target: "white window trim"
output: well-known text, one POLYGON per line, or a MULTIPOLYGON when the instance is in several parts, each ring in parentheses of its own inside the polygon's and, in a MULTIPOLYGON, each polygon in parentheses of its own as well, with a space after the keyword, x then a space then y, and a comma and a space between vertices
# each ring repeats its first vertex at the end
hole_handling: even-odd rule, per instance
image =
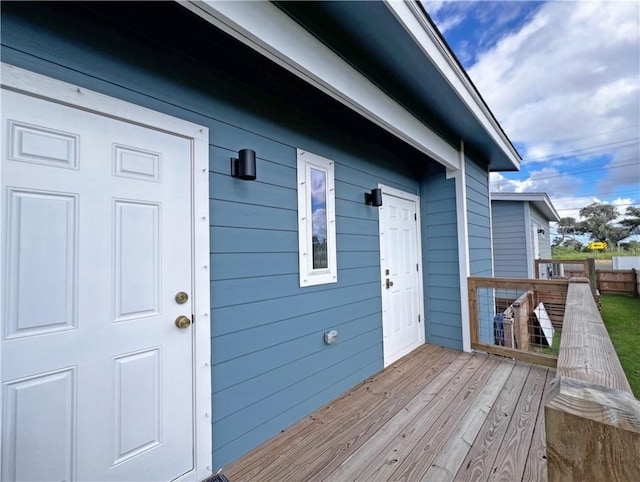
POLYGON ((297 177, 298 213, 299 265, 300 287, 304 287, 337 282, 337 260, 336 237, 335 208, 335 187, 334 162, 320 156, 298 149, 297 154, 297 177), (327 218, 327 246, 328 268, 324 269, 313 269, 312 242, 312 223, 310 181, 310 168, 316 168, 326 172, 326 202, 325 206, 327 218))

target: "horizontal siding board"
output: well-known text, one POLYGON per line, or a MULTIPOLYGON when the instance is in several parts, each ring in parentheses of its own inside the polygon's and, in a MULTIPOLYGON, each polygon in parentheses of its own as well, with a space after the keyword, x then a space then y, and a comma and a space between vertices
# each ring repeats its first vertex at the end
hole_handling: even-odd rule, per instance
POLYGON ((441 261, 439 262, 433 262, 429 264, 429 279, 439 280, 442 275, 452 276, 457 279, 456 274, 451 273, 456 273, 459 268, 459 263, 456 261, 447 262, 441 261))
POLYGON ((379 252, 379 239, 378 235, 354 234, 346 234, 338 233, 336 241, 340 251, 372 251, 379 252))
POLYGON ((385 184, 397 189, 414 194, 418 193, 418 183, 399 172, 391 166, 385 166, 381 165, 373 166, 359 158, 347 156, 336 158, 336 178, 347 180, 354 190, 358 190, 363 193, 373 188, 376 188, 381 178, 385 180, 385 184))
MULTIPOLYGON (((368 343, 381 345, 380 331, 381 327, 381 314, 378 300, 378 311, 371 314, 367 313, 375 303, 371 299, 364 302, 370 306, 364 311, 365 315, 343 322, 329 320, 325 317, 320 319, 317 326, 296 326, 292 329, 293 334, 304 333, 287 341, 268 339, 264 342, 272 344, 253 351, 247 351, 246 355, 240 355, 225 361, 217 362, 213 368, 213 389, 216 393, 234 386, 253 378, 263 376, 280 367, 289 364, 294 364, 303 372, 301 365, 295 363, 305 356, 315 355, 326 361, 331 357, 344 354, 344 346, 337 351, 332 349, 338 345, 344 345, 357 336, 350 336, 349 324, 362 318, 366 318, 367 332, 371 332, 371 337, 364 339, 359 339, 359 343, 368 343), (323 338, 323 332, 330 329, 337 329, 341 334, 337 345, 332 346, 320 345, 323 338), (307 351, 302 356, 296 351, 289 352, 286 348, 291 347, 301 349, 306 345, 295 340, 306 336, 307 341, 311 338, 311 343, 307 345, 307 351)), ((313 314, 294 319, 300 325, 305 323, 318 321, 319 315, 313 314)), ((292 320, 287 320, 279 326, 293 326, 292 320)), ((236 355, 233 353, 224 353, 220 356, 236 355)), ((264 333, 264 330, 257 329, 254 333, 264 333)), ((276 329, 275 325, 268 329, 276 329)), ((245 403, 240 400, 235 403, 245 403)), ((253 345, 260 344, 253 341, 253 345)), ((253 396, 260 396, 257 392, 253 396)))
MULTIPOLYGON (((274 185, 291 189, 296 189, 296 172, 295 163, 293 166, 283 165, 280 163, 267 160, 259 157, 260 151, 256 151, 256 171, 258 182, 274 185)), ((231 170, 230 159, 238 157, 237 151, 210 146, 210 172, 218 175, 231 177, 231 170)), ((283 146, 283 154, 280 159, 295 159, 296 154, 295 149, 287 146, 283 146)), ((234 179, 235 182, 244 183, 239 179, 234 179)))
POLYGON ((456 323, 455 325, 451 325, 439 323, 434 323, 434 327, 437 327, 437 332, 438 336, 440 336, 454 340, 455 339, 461 339, 462 333, 460 324, 456 323))
POLYGON ((488 170, 467 156, 466 161, 467 209, 469 240, 469 257, 470 275, 475 276, 491 276, 493 271, 490 222, 490 212, 488 170))
MULTIPOLYGON (((379 269, 380 259, 379 250, 374 251, 362 251, 358 252, 354 251, 350 252, 345 252, 339 251, 337 255, 339 274, 341 270, 363 267, 375 267, 379 269)), ((379 280, 379 275, 375 278, 379 280)))
MULTIPOLYGON (((228 417, 213 422, 214 432, 226 435, 218 438, 218 444, 214 439, 214 450, 222 446, 225 441, 245 433, 291 409, 298 403, 299 393, 314 394, 326 389, 335 382, 328 373, 352 372, 355 363, 366 366, 375 362, 381 355, 381 347, 376 346, 367 348, 359 352, 355 351, 350 353, 350 357, 337 363, 329 365, 321 365, 317 372, 317 376, 310 376, 276 393, 261 399, 228 417)), ((360 336, 365 337, 370 335, 366 333, 360 336)), ((352 342, 357 344, 357 339, 352 342)))
MULTIPOLYGON (((303 292, 310 293, 318 292, 326 289, 325 286, 318 286, 306 287, 302 290, 299 285, 299 274, 284 274, 265 277, 258 277, 215 281, 211 283, 211 304, 213 309, 222 307, 286 297, 290 297, 289 302, 296 303, 295 297, 303 292)), ((345 270, 339 270, 339 278, 340 288, 362 283, 363 280, 370 281, 380 281, 380 270, 376 267, 365 267, 345 270)))
POLYGON ((252 229, 212 226, 210 230, 210 237, 211 249, 213 253, 280 253, 293 252, 297 253, 298 249, 298 236, 296 231, 283 231, 259 229, 252 229))
MULTIPOLYGON (((214 337, 212 346, 215 351, 215 366, 221 366, 232 361, 232 365, 225 365, 225 369, 218 369, 219 375, 215 381, 216 390, 240 382, 248 369, 253 376, 272 367, 281 365, 275 359, 271 360, 265 351, 308 335, 336 328, 367 316, 378 315, 378 321, 373 322, 372 327, 381 326, 380 316, 381 306, 380 299, 375 297, 344 304, 331 309, 282 320, 214 337)), ((340 335, 340 341, 348 338, 340 335)), ((318 349, 327 349, 322 344, 318 349)))
POLYGON ((457 247, 457 218, 455 184, 454 179, 446 179, 443 172, 424 178, 422 187, 423 244, 423 281, 425 289, 425 330, 427 342, 441 344, 444 339, 444 346, 460 349, 462 345, 459 279, 459 267, 457 247), (458 333, 451 338, 445 337, 451 334, 444 326, 458 326, 458 333))
POLYGON ((299 269, 298 266, 298 251, 286 253, 270 253, 266 255, 262 253, 215 253, 210 256, 211 262, 211 280, 216 281, 230 279, 238 279, 256 277, 264 277, 288 274, 297 274, 299 269))
MULTIPOLYGON (((323 333, 319 331, 283 344, 269 351, 276 361, 280 361, 278 357, 285 357, 292 360, 288 363, 280 363, 262 375, 247 379, 226 389, 214 391, 213 399, 214 405, 214 422, 241 410, 255 398, 255 394, 259 393, 261 397, 266 398, 323 370, 325 366, 333 361, 348 358, 350 354, 363 348, 372 346, 382 349, 380 338, 381 330, 379 315, 368 315, 337 327, 342 336, 337 344, 327 349, 323 341, 323 333), (330 349, 330 353, 324 353, 330 349)), ((269 364, 273 363, 270 357, 269 364)))
MULTIPOLYGON (((450 263, 454 262, 458 262, 457 250, 446 248, 442 246, 438 248, 431 246, 423 257, 423 261, 426 261, 429 265, 433 262, 446 262, 450 263)), ((455 241, 450 239, 450 242, 455 241)), ((459 269, 456 273, 459 273, 459 269)), ((457 245, 457 239, 456 242, 457 245)))
POLYGON ((347 200, 336 198, 336 214, 342 217, 353 219, 359 219, 372 221, 378 223, 378 210, 364 204, 364 192, 360 200, 354 201, 347 200))
POLYGON ((429 285, 429 294, 427 298, 433 301, 437 299, 441 299, 452 300, 459 299, 460 296, 459 287, 445 286, 429 285))
POLYGON ((215 226, 273 230, 290 231, 297 231, 297 211, 291 209, 275 208, 252 204, 247 204, 235 201, 210 200, 210 209, 211 223, 215 226))
MULTIPOLYGON (((211 198, 217 200, 241 201, 246 204, 287 209, 291 209, 297 207, 297 190, 258 181, 249 182, 228 176, 214 173, 210 175, 210 184, 211 198)), ((213 217, 211 222, 215 222, 215 217, 213 217)))
POLYGON ((456 218, 456 211, 454 210, 452 211, 448 211, 436 213, 429 213, 425 216, 425 220, 428 226, 432 229, 445 229, 450 228, 452 223, 452 218, 454 222, 456 218))
POLYGON ((517 201, 491 201, 493 230, 494 274, 499 277, 528 277, 527 262, 525 218, 524 213, 524 203, 517 201))
MULTIPOLYGON (((362 219, 350 217, 336 216, 336 228, 338 233, 343 234, 365 235, 372 236, 377 238, 379 234, 379 228, 377 220, 362 219)), ((338 249, 342 248, 338 245, 338 249)))
POLYGON ((455 299, 456 300, 437 299, 437 309, 431 308, 430 311, 430 316, 435 319, 439 320, 443 318, 449 319, 453 319, 455 323, 459 323, 459 318, 451 318, 455 314, 460 314, 460 307, 459 300, 455 299))
POLYGON ((489 225, 469 224, 468 230, 470 241, 474 238, 490 240, 491 231, 489 225))
POLYGON ((329 309, 359 300, 367 299, 380 296, 380 287, 378 282, 364 281, 362 284, 341 288, 333 284, 334 288, 313 292, 308 292, 295 296, 295 302, 288 297, 213 309, 212 313, 213 325, 213 335, 217 336, 257 326, 270 324, 275 321, 296 317, 315 312, 323 312, 329 309))

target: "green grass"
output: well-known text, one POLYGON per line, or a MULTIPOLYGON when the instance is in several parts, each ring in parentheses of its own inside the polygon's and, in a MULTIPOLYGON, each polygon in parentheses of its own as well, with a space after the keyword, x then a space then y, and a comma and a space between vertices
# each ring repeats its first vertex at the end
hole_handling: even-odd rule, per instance
POLYGON ((602 316, 612 341, 635 397, 640 399, 640 298, 625 295, 609 294, 603 294, 601 298, 602 310, 602 316))
POLYGON ((611 260, 613 256, 636 256, 640 255, 640 253, 636 252, 607 252, 609 251, 601 252, 584 252, 566 251, 564 252, 556 252, 552 257, 553 259, 574 260, 583 260, 589 258, 593 258, 597 260, 611 260))
POLYGON ((541 352, 548 355, 557 356, 559 355, 561 335, 561 330, 555 329, 552 343, 552 347, 542 347, 541 352))

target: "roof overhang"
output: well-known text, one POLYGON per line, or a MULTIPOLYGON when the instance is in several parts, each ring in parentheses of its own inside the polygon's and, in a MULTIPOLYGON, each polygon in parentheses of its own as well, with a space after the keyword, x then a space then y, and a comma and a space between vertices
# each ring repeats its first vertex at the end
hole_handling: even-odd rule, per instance
POLYGON ((491 193, 490 197, 492 202, 495 201, 505 201, 528 202, 536 207, 549 221, 556 222, 560 222, 560 217, 557 212, 546 193, 507 193, 499 192, 497 193, 491 193))
POLYGON ((492 170, 515 170, 519 168, 520 158, 470 81, 422 10, 412 2, 361 3, 357 2, 285 2, 279 6, 266 2, 189 0, 181 4, 209 22, 348 107, 451 170, 460 169, 459 141, 464 139, 465 145, 480 153, 492 170), (398 71, 390 64, 399 56, 402 64, 402 81, 412 84, 416 92, 410 105, 401 99, 404 88, 391 89, 375 76, 368 75, 356 64, 361 60, 339 50, 330 37, 312 33, 314 18, 330 23, 332 31, 347 27, 345 21, 359 33, 384 41, 379 34, 381 28, 391 28, 402 37, 401 41, 414 53, 419 51, 419 59, 402 59, 404 48, 392 52, 376 49, 376 62, 391 72, 398 71), (291 11, 304 8, 322 9, 322 15, 313 14, 304 22, 294 19, 291 11), (423 115, 422 108, 434 115, 423 115), (435 109, 428 103, 439 103, 435 109))

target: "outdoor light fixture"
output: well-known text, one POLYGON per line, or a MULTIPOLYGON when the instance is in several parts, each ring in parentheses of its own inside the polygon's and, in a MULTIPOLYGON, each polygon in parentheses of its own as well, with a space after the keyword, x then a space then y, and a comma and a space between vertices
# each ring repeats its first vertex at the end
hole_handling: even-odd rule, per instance
POLYGON ((538 234, 543 235, 545 234, 545 230, 543 229, 538 229, 537 232, 538 234))
POLYGON ((256 180, 256 158, 255 151, 248 149, 243 149, 238 152, 238 158, 231 158, 231 177, 237 177, 243 180, 256 180))
POLYGON ((379 188, 373 188, 370 193, 364 193, 365 199, 365 204, 372 205, 370 206, 377 207, 382 206, 383 202, 382 201, 382 190, 379 188))

